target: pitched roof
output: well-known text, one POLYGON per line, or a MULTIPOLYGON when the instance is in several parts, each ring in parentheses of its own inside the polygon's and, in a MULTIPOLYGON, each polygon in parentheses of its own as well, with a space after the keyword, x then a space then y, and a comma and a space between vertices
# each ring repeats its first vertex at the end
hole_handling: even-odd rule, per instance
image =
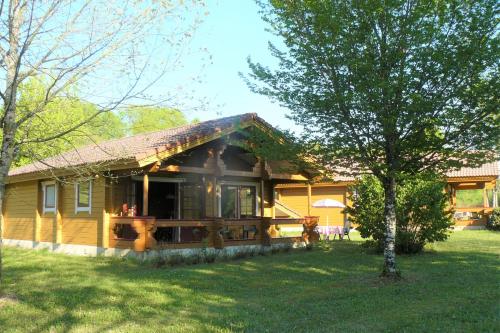
POLYGON ((475 168, 467 167, 454 171, 446 172, 446 176, 450 178, 471 177, 495 176, 500 176, 500 161, 494 161, 492 162, 486 163, 480 166, 475 168))
MULTIPOLYGON (((458 170, 447 172, 446 175, 447 179, 454 178, 483 177, 500 177, 500 161, 492 161, 475 168, 469 167, 465 167, 458 170)), ((348 183, 356 181, 356 176, 336 175, 333 180, 322 180, 315 184, 318 186, 322 186, 343 185, 347 182, 348 183)), ((306 184, 288 183, 290 184, 281 184, 277 185, 277 188, 289 188, 302 187, 306 184)))
POLYGON ((240 115, 211 120, 195 124, 191 124, 169 129, 106 141, 77 148, 53 157, 11 170, 8 176, 15 176, 59 169, 71 168, 91 164, 99 164, 134 163, 178 147, 193 141, 200 141, 207 137, 236 127, 239 123, 250 122, 256 122, 266 126, 271 127, 254 113, 248 113, 240 115))

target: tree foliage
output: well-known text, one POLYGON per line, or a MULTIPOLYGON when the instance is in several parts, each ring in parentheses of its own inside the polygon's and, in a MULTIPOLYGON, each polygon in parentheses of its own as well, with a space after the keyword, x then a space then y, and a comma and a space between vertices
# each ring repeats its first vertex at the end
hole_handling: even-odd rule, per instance
MULTIPOLYGON (((49 142, 25 144, 21 147, 13 165, 17 167, 85 145, 98 143, 105 140, 165 129, 188 124, 189 122, 184 113, 175 109, 163 107, 149 107, 134 106, 118 112, 107 112, 100 114, 86 123, 82 124, 79 128, 49 142)), ((29 128, 23 128, 17 133, 19 141, 24 137, 39 137, 43 135, 54 135, 60 131, 71 127, 97 112, 97 105, 84 101, 76 97, 77 93, 72 93, 70 97, 60 96, 51 100, 45 107, 46 111, 34 118, 29 128)), ((18 103, 19 117, 25 112, 34 108, 43 101, 45 92, 47 88, 47 82, 42 78, 32 78, 19 87, 20 95, 18 103)))
POLYGON ((132 135, 146 132, 150 132, 165 129, 190 124, 184 113, 176 109, 165 107, 157 107, 135 106, 127 109, 121 113, 122 119, 127 125, 127 132, 132 135))
MULTIPOLYGON (((14 162, 13 166, 21 166, 81 146, 126 135, 124 122, 113 112, 105 112, 83 124, 79 128, 49 142, 25 144, 21 146, 14 162)), ((19 141, 26 137, 40 137, 46 135, 53 135, 72 127, 86 119, 97 112, 97 106, 89 102, 83 101, 76 97, 68 97, 60 96, 51 100, 45 107, 45 111, 32 120, 29 127, 21 128, 16 135, 19 141)), ((20 95, 18 103, 19 117, 33 109, 42 102, 48 84, 43 79, 33 78, 19 87, 20 95)))
POLYGON ((475 165, 496 157, 484 151, 499 151, 500 124, 499 107, 499 63, 498 2, 494 0, 465 1, 461 0, 436 1, 432 0, 349 1, 339 0, 273 0, 260 2, 263 18, 282 44, 270 44, 270 52, 279 61, 276 69, 248 60, 251 71, 247 81, 252 91, 268 96, 291 110, 291 118, 304 127, 304 141, 309 142, 306 146, 321 166, 334 166, 345 174, 354 167, 371 173, 380 180, 384 188, 385 250, 384 271, 391 275, 396 274, 394 243, 396 228, 396 185, 398 180, 427 170, 439 172, 467 165, 475 165))
POLYGON ((500 231, 500 208, 495 208, 492 212, 490 216, 486 227, 490 230, 493 230, 500 231))
MULTIPOLYGON (((417 253, 423 250, 425 244, 440 241, 446 240, 449 234, 449 229, 453 223, 452 213, 449 208, 449 197, 443 189, 447 184, 435 175, 425 175, 408 179, 400 184, 397 189, 396 210, 397 221, 396 234, 396 253, 417 253)), ((354 203, 345 210, 349 215, 350 222, 356 224, 362 238, 372 238, 378 251, 382 251, 384 247, 385 232, 384 217, 384 190, 380 182, 376 177, 368 175, 363 177, 349 188, 349 198, 354 203)))

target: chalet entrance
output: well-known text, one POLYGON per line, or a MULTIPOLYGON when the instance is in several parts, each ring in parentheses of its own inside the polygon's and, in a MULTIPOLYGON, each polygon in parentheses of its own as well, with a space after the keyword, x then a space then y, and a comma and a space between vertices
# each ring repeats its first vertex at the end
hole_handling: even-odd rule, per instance
MULTIPOLYGON (((159 219, 180 219, 179 182, 174 182, 166 181, 162 179, 149 179, 148 211, 148 215, 153 216, 159 219)), ((135 202, 138 208, 138 215, 143 215, 143 209, 142 205, 143 201, 143 181, 136 181, 134 185, 135 187, 136 198, 135 202)))

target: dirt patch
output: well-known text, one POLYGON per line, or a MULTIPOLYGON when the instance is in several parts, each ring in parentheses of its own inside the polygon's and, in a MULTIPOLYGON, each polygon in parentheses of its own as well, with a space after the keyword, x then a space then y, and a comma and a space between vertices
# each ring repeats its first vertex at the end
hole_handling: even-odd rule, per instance
POLYGON ((17 304, 19 301, 17 297, 15 295, 11 294, 2 294, 4 295, 0 295, 0 309, 6 306, 11 305, 17 304))

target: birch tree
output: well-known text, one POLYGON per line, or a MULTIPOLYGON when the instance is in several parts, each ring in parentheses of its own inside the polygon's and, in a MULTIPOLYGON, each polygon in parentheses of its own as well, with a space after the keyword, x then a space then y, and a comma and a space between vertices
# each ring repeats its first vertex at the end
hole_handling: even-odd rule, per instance
POLYGON ((253 91, 270 97, 291 110, 291 118, 304 127, 303 141, 320 164, 337 168, 345 173, 354 166, 377 177, 383 185, 385 200, 384 218, 385 222, 384 275, 395 278, 398 274, 395 253, 396 213, 395 209, 396 185, 403 177, 427 170, 441 172, 466 165, 476 165, 489 158, 498 158, 500 130, 499 118, 499 6, 497 0, 385 0, 363 1, 335 0, 271 0, 260 2, 263 18, 281 44, 270 46, 270 52, 278 61, 278 67, 273 69, 249 60, 251 72, 248 82, 253 91))
MULTIPOLYGON (((5 193, 5 184, 10 169, 23 147, 30 145, 47 144, 77 130, 103 113, 131 104, 153 103, 155 99, 167 102, 172 95, 152 96, 148 92, 155 85, 159 85, 166 74, 177 67, 204 10, 202 1, 147 0, 0 0, 0 97, 3 107, 0 112, 0 212, 2 212, 5 193), (56 126, 46 123, 43 131, 37 130, 40 119, 50 119, 51 102, 60 98, 70 100, 75 97, 83 103, 91 103, 96 107, 84 117, 56 126), (23 104, 19 99, 19 87, 28 80, 42 77, 46 85, 43 92, 43 98, 34 103, 23 104)), ((0 213, 0 234, 4 219, 0 213)), ((1 255, 0 251, 0 280, 1 276, 1 255)))

